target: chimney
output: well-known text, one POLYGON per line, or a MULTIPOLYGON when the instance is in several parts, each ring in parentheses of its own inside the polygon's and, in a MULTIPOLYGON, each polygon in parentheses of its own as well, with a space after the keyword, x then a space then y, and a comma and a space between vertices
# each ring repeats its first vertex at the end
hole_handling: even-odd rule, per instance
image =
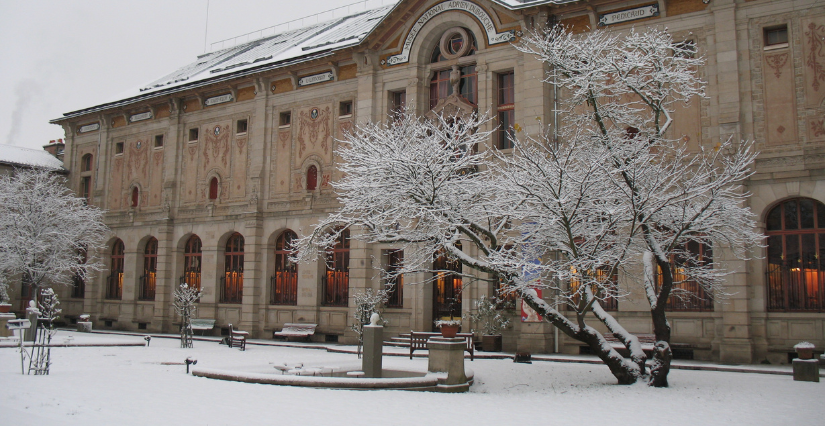
POLYGON ((62 138, 55 140, 51 140, 48 144, 43 146, 43 149, 62 161, 64 152, 65 145, 62 138))

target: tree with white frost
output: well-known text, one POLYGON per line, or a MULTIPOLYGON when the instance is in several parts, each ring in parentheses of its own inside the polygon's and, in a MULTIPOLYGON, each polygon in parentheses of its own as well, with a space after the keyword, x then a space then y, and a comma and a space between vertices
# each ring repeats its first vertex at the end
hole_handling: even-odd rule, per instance
POLYGON ((93 272, 100 271, 104 266, 95 256, 95 252, 102 244, 103 238, 108 229, 102 221, 102 211, 94 206, 87 205, 84 199, 77 197, 67 189, 64 178, 53 172, 28 169, 17 169, 13 174, 0 177, 0 269, 10 277, 19 276, 24 283, 32 286, 36 295, 40 289, 57 285, 72 285, 75 278, 88 279, 93 272))
MULTIPOLYGON (((576 36, 558 26, 545 32, 528 34, 517 48, 534 55, 549 67, 545 80, 562 93, 559 109, 562 123, 554 133, 518 143, 512 156, 496 155, 504 165, 501 171, 517 209, 511 213, 522 223, 522 236, 543 250, 541 266, 522 259, 522 268, 537 268, 543 276, 552 277, 543 284, 554 289, 575 313, 577 318, 560 328, 568 335, 579 334, 596 349, 622 384, 648 377, 652 386, 666 386, 671 357, 670 330, 665 309, 669 297, 701 297, 678 288, 675 267, 680 269, 678 280, 697 282, 709 296, 724 296, 725 277, 730 273, 721 261, 709 260, 688 249, 689 245, 724 248, 744 260, 749 248, 760 243, 762 236, 755 231, 754 214, 744 205, 748 196, 741 183, 751 175, 750 167, 756 155, 750 143, 723 139, 712 149, 690 152, 681 138, 669 139, 666 135, 676 104, 697 101, 704 96, 704 83, 696 74, 704 62, 691 43, 677 43, 666 31, 654 30, 622 36, 599 30, 576 36), (631 287, 636 284, 649 302, 655 339, 653 366, 649 374, 645 370, 645 356, 636 337, 626 331, 601 305, 607 298, 624 296, 613 277, 620 269, 631 287), (590 312, 624 343, 630 353, 630 360, 623 359, 585 321, 590 312)), ((527 301, 542 314, 553 316, 556 310, 540 299, 527 297, 527 301)), ((510 256, 502 262, 518 265, 519 256, 510 256)))
POLYGON ((202 292, 196 288, 190 287, 185 283, 179 285, 175 290, 173 296, 173 308, 176 314, 181 317, 180 339, 182 348, 193 348, 193 331, 191 325, 191 317, 197 310, 197 302, 202 296, 202 292))

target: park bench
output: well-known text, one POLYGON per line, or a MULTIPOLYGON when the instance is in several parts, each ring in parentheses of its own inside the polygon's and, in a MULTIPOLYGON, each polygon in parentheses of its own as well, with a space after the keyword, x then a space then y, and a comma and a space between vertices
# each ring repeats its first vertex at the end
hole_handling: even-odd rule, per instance
POLYGON ((240 350, 245 351, 245 346, 247 338, 249 334, 248 332, 244 331, 235 330, 230 322, 229 326, 229 339, 228 343, 230 348, 235 347, 239 348, 240 350))
POLYGON ((285 323, 281 331, 273 332, 273 338, 283 338, 288 340, 291 337, 297 337, 304 338, 308 340, 316 331, 317 324, 285 323))
MULTIPOLYGON (((671 342, 670 345, 674 359, 693 359, 693 349, 705 349, 698 345, 683 343, 675 343, 671 342)), ((643 350, 649 358, 653 356, 653 347, 656 342, 655 334, 632 333, 638 337, 643 350)), ((613 333, 605 333, 603 336, 608 343, 621 354, 624 356, 628 355, 627 350, 618 337, 613 333)))
MULTIPOLYGON (((427 349, 427 342, 430 337, 440 337, 442 333, 428 332, 420 332, 410 331, 410 359, 412 359, 414 351, 420 349, 427 349)), ((456 333, 456 338, 465 338, 465 349, 470 355, 471 362, 474 360, 474 352, 473 333, 456 333)))
POLYGON ((200 331, 202 336, 208 330, 213 329, 215 324, 216 320, 212 319, 190 319, 190 326, 193 331, 200 331))

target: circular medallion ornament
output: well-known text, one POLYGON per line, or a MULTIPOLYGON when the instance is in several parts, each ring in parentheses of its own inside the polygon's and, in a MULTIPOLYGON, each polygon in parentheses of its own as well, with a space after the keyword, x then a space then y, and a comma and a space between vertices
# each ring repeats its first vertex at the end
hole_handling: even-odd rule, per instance
POLYGON ((220 131, 220 126, 216 126, 214 129, 214 133, 216 137, 217 136, 219 135, 221 130, 220 131))
POLYGON ((444 32, 441 38, 439 46, 442 56, 446 59, 455 59, 466 55, 469 51, 472 45, 471 39, 467 31, 460 27, 453 27, 444 32))
POLYGON ((313 120, 317 119, 319 115, 319 111, 318 108, 312 108, 310 112, 310 116, 313 120))

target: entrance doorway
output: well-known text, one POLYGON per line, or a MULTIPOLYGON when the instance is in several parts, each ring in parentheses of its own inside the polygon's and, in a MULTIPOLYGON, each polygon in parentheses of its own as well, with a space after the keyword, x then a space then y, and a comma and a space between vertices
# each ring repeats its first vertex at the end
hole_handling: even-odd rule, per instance
MULTIPOLYGON (((457 318, 461 318, 462 300, 461 292, 462 288, 462 277, 461 279, 462 266, 460 262, 449 258, 443 251, 436 254, 433 264, 434 275, 433 282, 433 321, 444 319, 457 318)), ((439 331, 434 324, 431 324, 432 331, 439 331)), ((459 243, 458 248, 462 248, 459 243)))

